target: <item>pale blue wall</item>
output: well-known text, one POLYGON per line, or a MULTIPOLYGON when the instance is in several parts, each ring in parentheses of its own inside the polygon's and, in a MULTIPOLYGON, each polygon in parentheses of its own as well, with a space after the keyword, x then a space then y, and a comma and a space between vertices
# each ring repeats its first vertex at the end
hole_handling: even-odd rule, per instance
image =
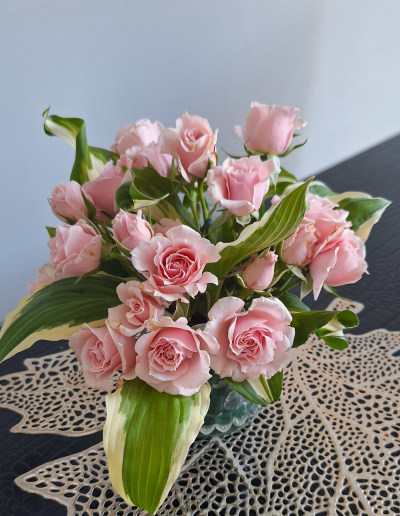
POLYGON ((87 121, 88 137, 92 145, 108 147, 119 127, 142 117, 157 118, 169 127, 185 110, 208 118, 213 128, 219 127, 219 146, 240 153, 240 141, 233 133, 233 125, 243 123, 251 101, 298 106, 309 124, 304 133, 309 139, 307 146, 285 162, 289 169, 303 177, 332 165, 400 131, 399 93, 400 89, 400 2, 396 0, 275 0, 166 0, 40 0, 2 0, 0 7, 0 97, 1 195, 0 322, 25 293, 28 279, 36 277, 36 269, 48 260, 45 226, 57 223, 48 207, 46 199, 59 181, 67 182, 74 152, 62 141, 44 136, 40 114, 50 103, 54 114, 82 117, 87 121))

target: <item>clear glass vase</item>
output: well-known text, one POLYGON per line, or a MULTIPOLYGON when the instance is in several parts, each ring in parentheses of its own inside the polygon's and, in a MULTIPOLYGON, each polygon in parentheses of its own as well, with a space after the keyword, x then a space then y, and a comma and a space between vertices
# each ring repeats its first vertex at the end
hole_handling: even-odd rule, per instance
POLYGON ((209 381, 211 387, 210 402, 210 406, 203 425, 200 430, 199 435, 203 437, 208 437, 227 434, 235 431, 249 423, 258 413, 261 407, 247 400, 236 392, 222 379, 214 372, 212 377, 209 381))

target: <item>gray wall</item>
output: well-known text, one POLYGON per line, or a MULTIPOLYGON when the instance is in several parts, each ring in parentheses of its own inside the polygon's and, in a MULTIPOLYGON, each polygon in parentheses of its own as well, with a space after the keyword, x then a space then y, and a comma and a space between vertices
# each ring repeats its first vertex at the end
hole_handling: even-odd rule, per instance
POLYGON ((396 0, 275 0, 166 0, 69 0, 65 2, 46 0, 2 0, 0 7, 0 99, 1 189, 0 322, 26 292, 28 278, 35 279, 37 268, 48 260, 47 236, 44 226, 57 223, 45 201, 58 181, 68 181, 74 153, 64 141, 44 136, 40 113, 51 104, 51 112, 63 116, 76 116, 86 119, 90 145, 109 147, 119 127, 143 117, 160 120, 166 126, 173 125, 176 118, 186 110, 208 118, 213 128, 219 127, 219 148, 240 152, 240 140, 233 134, 233 125, 243 124, 251 100, 299 107, 309 126, 301 132, 309 138, 307 146, 285 160, 286 167, 300 177, 308 176, 383 140, 400 131, 399 106, 400 78, 400 2, 396 0))

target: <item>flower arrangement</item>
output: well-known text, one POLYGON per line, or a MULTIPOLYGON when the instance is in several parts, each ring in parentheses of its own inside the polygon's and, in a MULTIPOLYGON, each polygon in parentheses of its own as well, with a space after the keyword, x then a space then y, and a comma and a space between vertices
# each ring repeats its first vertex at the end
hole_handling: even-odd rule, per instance
POLYGON ((280 160, 304 144, 291 144, 305 122, 297 117, 298 109, 252 103, 244 130, 236 126, 235 131, 244 141, 244 157, 231 156, 218 165, 217 136, 205 119, 186 113, 176 121, 176 128, 164 128, 161 123, 144 119, 120 129, 110 151, 87 145, 84 120, 44 115, 45 134, 61 137, 75 148, 76 155, 69 184, 60 183, 52 192, 49 206, 62 225, 48 227, 50 255, 49 262, 39 269, 36 281, 30 282, 28 295, 7 318, 0 334, 0 356, 3 360, 32 345, 38 339, 56 340, 67 338, 82 367, 88 386, 110 392, 106 395, 107 419, 104 430, 104 442, 111 480, 118 493, 127 501, 154 514, 177 477, 190 446, 202 426, 210 401, 209 378, 216 373, 234 390, 255 404, 266 405, 279 399, 283 382, 283 369, 290 359, 290 348, 301 346, 313 332, 335 350, 348 347, 343 330, 357 326, 357 316, 349 311, 311 311, 303 300, 312 291, 315 299, 323 289, 336 296, 335 287, 358 281, 367 270, 364 243, 389 202, 358 192, 336 193, 312 178, 302 183, 280 166, 280 160))

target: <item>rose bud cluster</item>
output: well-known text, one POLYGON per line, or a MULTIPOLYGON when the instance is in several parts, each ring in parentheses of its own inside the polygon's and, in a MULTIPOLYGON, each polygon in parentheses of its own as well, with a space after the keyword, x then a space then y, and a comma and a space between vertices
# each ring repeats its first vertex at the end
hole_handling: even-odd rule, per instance
POLYGON ((282 248, 282 260, 288 264, 302 266, 309 266, 310 275, 313 280, 313 292, 316 300, 324 283, 329 286, 334 287, 358 281, 367 270, 367 265, 365 261, 365 246, 359 237, 350 229, 351 223, 347 221, 348 211, 337 209, 338 205, 325 198, 309 193, 308 200, 310 208, 306 213, 304 219, 293 234, 284 241, 282 248))

